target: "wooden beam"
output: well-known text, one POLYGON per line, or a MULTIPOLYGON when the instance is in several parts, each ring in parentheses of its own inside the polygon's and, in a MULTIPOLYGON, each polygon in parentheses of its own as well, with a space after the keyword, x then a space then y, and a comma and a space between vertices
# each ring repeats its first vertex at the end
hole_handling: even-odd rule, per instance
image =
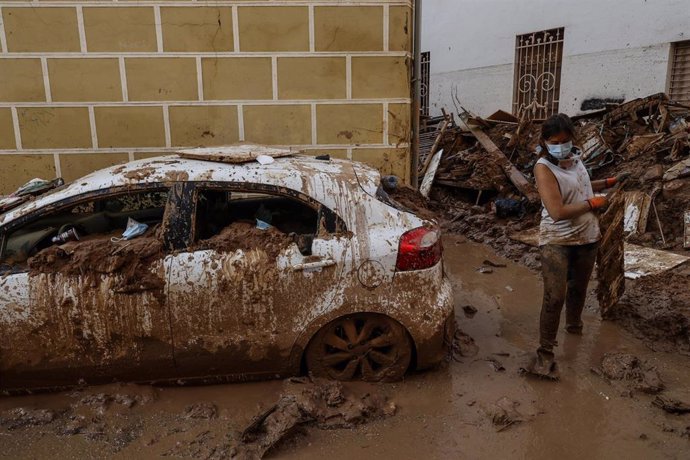
POLYGON ((465 123, 467 127, 477 140, 494 160, 499 165, 513 185, 519 190, 521 194, 525 196, 530 203, 538 203, 540 198, 535 186, 515 167, 482 129, 465 123))
POLYGON ((602 316, 605 316, 608 310, 615 305, 623 294, 625 289, 624 278, 624 237, 623 230, 625 203, 624 195, 619 188, 609 195, 609 205, 605 213, 600 216, 599 222, 602 233, 602 237, 599 243, 597 258, 597 294, 602 316))

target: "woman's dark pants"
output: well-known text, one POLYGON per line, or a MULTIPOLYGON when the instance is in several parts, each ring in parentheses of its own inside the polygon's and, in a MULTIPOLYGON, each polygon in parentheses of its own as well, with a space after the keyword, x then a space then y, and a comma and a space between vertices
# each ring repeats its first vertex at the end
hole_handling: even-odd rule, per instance
POLYGON ((561 312, 564 304, 566 308, 566 331, 574 333, 580 333, 582 329, 581 315, 584 307, 588 283, 591 276, 596 258, 598 243, 566 246, 548 244, 540 247, 544 290, 543 301, 540 319, 540 353, 552 354, 555 347, 561 312))

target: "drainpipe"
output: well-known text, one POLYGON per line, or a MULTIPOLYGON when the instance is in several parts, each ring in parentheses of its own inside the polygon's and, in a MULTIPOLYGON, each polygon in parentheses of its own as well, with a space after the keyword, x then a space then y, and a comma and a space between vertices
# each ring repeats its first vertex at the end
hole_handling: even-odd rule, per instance
POLYGON ((411 116, 412 124, 412 129, 411 164, 411 173, 410 175, 412 188, 418 189, 418 172, 419 150, 420 115, 421 93, 421 28, 422 6, 422 0, 415 0, 413 5, 414 23, 413 56, 414 61, 413 80, 413 89, 412 112, 411 116))

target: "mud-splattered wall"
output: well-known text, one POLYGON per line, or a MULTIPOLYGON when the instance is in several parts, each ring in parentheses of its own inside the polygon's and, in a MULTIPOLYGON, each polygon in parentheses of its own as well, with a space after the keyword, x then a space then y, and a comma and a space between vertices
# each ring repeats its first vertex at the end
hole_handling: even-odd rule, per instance
POLYGON ((101 167, 174 150, 182 146, 213 146, 245 141, 268 144, 302 146, 311 152, 361 160, 407 179, 409 166, 412 1, 383 0, 345 1, 258 0, 205 2, 181 1, 46 1, 0 0, 0 194, 10 192, 30 178, 61 176, 69 181, 101 167))

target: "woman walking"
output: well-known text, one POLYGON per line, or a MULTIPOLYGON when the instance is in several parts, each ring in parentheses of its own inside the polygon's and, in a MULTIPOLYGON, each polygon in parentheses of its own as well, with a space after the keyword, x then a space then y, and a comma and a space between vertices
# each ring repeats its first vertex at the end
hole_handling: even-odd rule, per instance
POLYGON ((564 303, 566 308, 566 332, 581 335, 583 327, 581 318, 588 285, 596 258, 598 242, 601 236, 596 211, 607 207, 606 196, 595 196, 594 192, 600 191, 613 186, 629 174, 624 173, 614 178, 592 181, 580 158, 580 150, 572 145, 575 135, 573 124, 567 115, 559 114, 547 119, 542 125, 540 157, 535 166, 534 172, 538 189, 543 205, 539 234, 539 239, 544 289, 540 321, 540 341, 535 360, 530 370, 536 374, 557 379, 557 370, 554 358, 554 351, 561 313, 564 303))

